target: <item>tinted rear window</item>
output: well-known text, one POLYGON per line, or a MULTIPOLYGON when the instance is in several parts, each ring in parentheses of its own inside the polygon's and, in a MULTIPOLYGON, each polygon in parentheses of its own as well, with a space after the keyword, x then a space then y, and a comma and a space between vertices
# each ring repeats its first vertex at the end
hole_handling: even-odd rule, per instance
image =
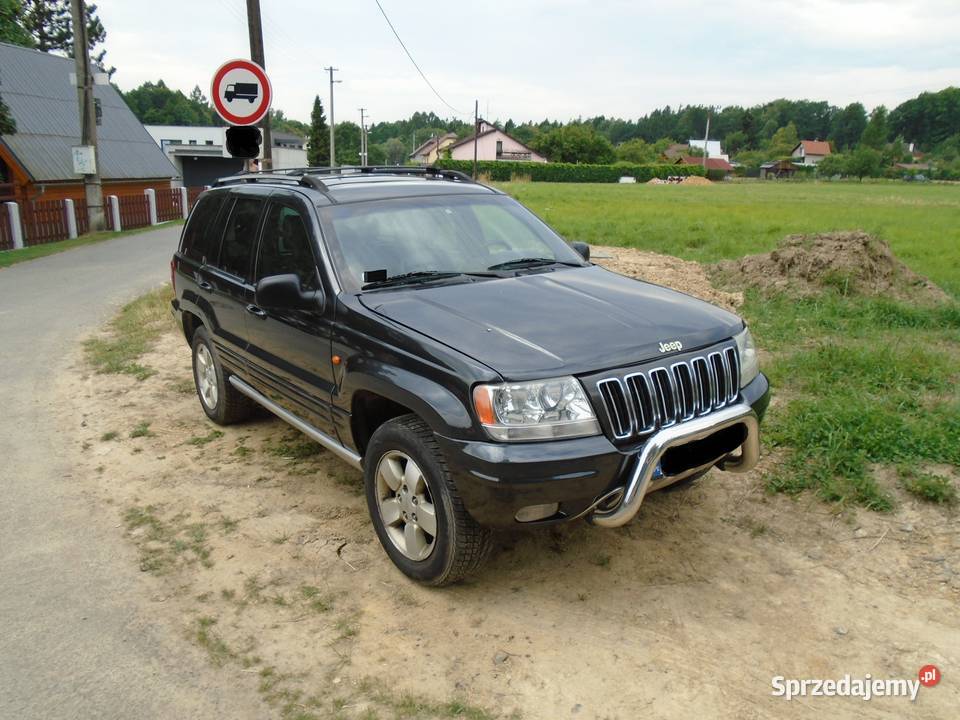
POLYGON ((191 215, 183 236, 182 251, 185 256, 200 263, 217 258, 220 234, 216 219, 226 196, 222 194, 205 196, 201 199, 191 215))
POLYGON ((249 280, 250 259, 256 238, 256 234, 263 203, 260 199, 250 198, 238 198, 235 203, 227 220, 217 265, 227 273, 249 280))

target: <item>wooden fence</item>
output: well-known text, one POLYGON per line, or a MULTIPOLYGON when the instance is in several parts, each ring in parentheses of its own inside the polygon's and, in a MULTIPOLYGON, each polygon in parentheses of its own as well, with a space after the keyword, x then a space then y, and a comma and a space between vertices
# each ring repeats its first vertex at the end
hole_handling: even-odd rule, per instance
MULTIPOLYGON (((43 244, 67 239, 70 235, 66 200, 41 200, 19 203, 21 234, 24 246, 43 244)), ((118 195, 120 230, 148 227, 151 223, 150 199, 146 194, 118 195)), ((161 223, 183 218, 183 194, 180 188, 155 190, 156 222, 161 223)), ((14 240, 7 206, 0 202, 0 251, 12 249, 14 240)), ((90 231, 88 208, 82 200, 73 200, 73 208, 76 234, 83 235, 90 231)), ((113 214, 109 197, 105 194, 103 210, 107 231, 114 230, 113 214)), ((188 208, 192 209, 205 187, 188 187, 186 195, 188 208)))

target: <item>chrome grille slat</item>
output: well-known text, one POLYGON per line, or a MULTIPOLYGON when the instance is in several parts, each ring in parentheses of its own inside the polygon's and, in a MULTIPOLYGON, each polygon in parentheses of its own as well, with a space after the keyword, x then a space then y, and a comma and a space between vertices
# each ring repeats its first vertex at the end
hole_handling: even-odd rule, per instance
POLYGON ((605 377, 595 383, 604 404, 612 437, 618 441, 641 438, 658 430, 705 415, 734 403, 739 395, 740 364, 736 346, 729 345, 664 366, 655 366, 620 377, 605 377))

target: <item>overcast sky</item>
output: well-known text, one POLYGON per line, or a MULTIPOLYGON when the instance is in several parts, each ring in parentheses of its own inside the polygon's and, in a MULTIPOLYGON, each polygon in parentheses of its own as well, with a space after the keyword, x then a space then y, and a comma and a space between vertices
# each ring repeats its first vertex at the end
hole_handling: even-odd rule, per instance
MULTIPOLYGON (((466 1, 380 0, 403 40, 441 95, 465 118, 472 116, 474 98, 488 119, 562 119, 598 115, 635 118, 659 106, 697 103, 749 105, 781 97, 823 99, 840 106, 859 99, 869 108, 882 103, 890 107, 918 93, 960 83, 960 0, 728 0, 720 2, 617 0, 500 0, 466 1)), ((262 0, 267 69, 275 92, 274 107, 307 122, 314 95, 320 94, 326 108, 330 91, 324 66, 337 66, 336 118, 359 121, 359 106, 367 107, 374 122, 404 118, 417 110, 432 110, 445 117, 455 114, 433 94, 412 66, 372 0, 262 0)), ((249 56, 244 0, 98 0, 97 5, 107 31, 107 61, 118 68, 114 79, 124 91, 158 78, 187 93, 198 83, 208 96, 212 73, 225 59, 249 56)))

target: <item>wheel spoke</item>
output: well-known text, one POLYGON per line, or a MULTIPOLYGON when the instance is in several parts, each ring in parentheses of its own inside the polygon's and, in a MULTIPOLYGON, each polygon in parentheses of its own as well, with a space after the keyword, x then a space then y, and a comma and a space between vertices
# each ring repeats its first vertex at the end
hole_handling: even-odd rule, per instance
POLYGON ((380 501, 380 509, 384 524, 390 526, 395 524, 401 519, 401 509, 400 504, 396 497, 391 496, 380 501))
POLYGON ((423 476, 418 466, 412 459, 408 459, 404 472, 403 479, 411 494, 420 494, 423 483, 423 476))
POLYGON ((435 506, 431 503, 424 501, 420 495, 420 501, 416 509, 417 523, 425 533, 435 538, 437 534, 437 524, 435 506))
POLYGON ((380 463, 380 474, 387 486, 393 491, 397 491, 402 484, 403 470, 400 460, 395 457, 387 457, 380 463))
POLYGON ((414 523, 407 523, 404 529, 404 537, 406 553, 411 558, 417 560, 421 559, 424 551, 428 545, 424 532, 414 523))

